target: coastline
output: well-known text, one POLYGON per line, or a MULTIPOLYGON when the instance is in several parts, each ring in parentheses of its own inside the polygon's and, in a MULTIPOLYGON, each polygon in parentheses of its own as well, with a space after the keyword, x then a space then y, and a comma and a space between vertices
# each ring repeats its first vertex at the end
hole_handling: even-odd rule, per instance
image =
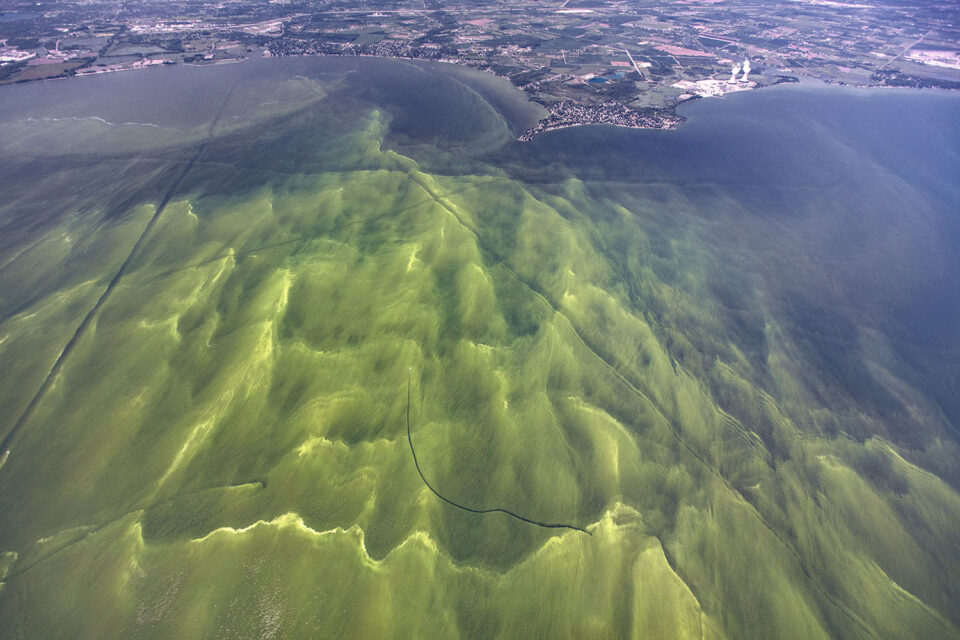
MULTIPOLYGON (((2 83, 8 85, 31 84, 38 81, 64 80, 73 77, 94 76, 147 69, 186 66, 197 68, 235 64, 261 59, 278 58, 317 58, 326 57, 349 58, 372 58, 423 63, 446 64, 465 70, 481 72, 505 81, 522 95, 528 103, 539 106, 548 113, 535 124, 515 137, 518 142, 529 142, 541 134, 568 128, 592 125, 607 125, 631 129, 675 130, 688 119, 677 112, 678 106, 711 96, 685 94, 679 99, 663 107, 632 108, 612 98, 594 105, 567 100, 548 103, 532 98, 508 76, 500 74, 487 66, 475 66, 460 58, 427 58, 393 55, 389 56, 366 53, 338 52, 309 53, 286 55, 270 54, 268 50, 263 55, 214 60, 199 63, 189 62, 135 63, 129 66, 112 66, 100 69, 93 67, 81 67, 50 78, 34 78, 2 83)), ((841 88, 872 89, 931 89, 949 92, 960 90, 941 87, 916 87, 904 85, 874 84, 856 84, 827 80, 807 75, 791 76, 775 74, 770 81, 757 84, 746 90, 764 89, 781 84, 804 84, 811 81, 841 88)))

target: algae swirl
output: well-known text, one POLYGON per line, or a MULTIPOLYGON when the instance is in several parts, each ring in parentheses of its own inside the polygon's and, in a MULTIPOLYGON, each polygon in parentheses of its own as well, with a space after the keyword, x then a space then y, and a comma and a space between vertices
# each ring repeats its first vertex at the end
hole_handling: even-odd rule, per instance
POLYGON ((2 88, 0 107, 0 431, 0 636, 15 638, 959 638, 960 592, 960 335, 960 274, 957 98, 947 94, 782 87, 688 107, 686 125, 671 133, 586 126, 547 134, 525 145, 514 139, 539 112, 510 87, 460 69, 376 59, 315 58, 255 61, 211 68, 180 67, 2 88))

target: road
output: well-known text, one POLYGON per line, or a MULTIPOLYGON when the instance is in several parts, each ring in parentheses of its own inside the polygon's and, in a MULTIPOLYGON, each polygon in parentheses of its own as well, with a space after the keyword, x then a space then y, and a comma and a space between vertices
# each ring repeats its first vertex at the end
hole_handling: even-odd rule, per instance
POLYGON ((885 67, 898 59, 906 53, 912 48, 918 44, 925 38, 931 34, 935 30, 931 30, 921 36, 915 41, 910 44, 899 53, 895 56, 876 69, 879 71, 885 68, 885 67))

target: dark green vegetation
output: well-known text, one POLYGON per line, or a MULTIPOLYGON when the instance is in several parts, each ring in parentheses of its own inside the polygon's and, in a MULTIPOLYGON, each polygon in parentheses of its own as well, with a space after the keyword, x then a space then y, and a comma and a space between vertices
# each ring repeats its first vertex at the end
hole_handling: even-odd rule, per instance
POLYGON ((525 146, 511 140, 540 115, 485 78, 379 60, 301 59, 202 69, 181 68, 6 88, 0 106, 0 383, 0 434, 11 451, 0 468, 0 626, 4 638, 341 637, 956 638, 960 624, 960 479, 958 349, 957 98, 935 94, 883 94, 788 87, 690 107, 688 124, 675 133, 582 127, 546 135, 525 146), (456 503, 589 530, 544 529, 501 513, 473 514, 438 500, 418 475, 407 437, 407 410, 419 464, 436 491, 456 503))

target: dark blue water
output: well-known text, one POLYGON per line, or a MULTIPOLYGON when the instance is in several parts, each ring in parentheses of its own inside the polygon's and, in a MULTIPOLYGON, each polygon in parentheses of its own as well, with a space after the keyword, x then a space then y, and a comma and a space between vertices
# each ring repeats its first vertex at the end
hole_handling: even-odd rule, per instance
MULTIPOLYGON (((901 375, 933 395, 955 429, 960 423, 960 195, 960 96, 946 92, 850 89, 816 85, 790 85, 692 103, 680 110, 689 120, 677 131, 639 131, 608 127, 581 127, 546 134, 528 145, 516 145, 506 166, 515 176, 534 182, 553 183, 558 175, 585 180, 599 194, 634 203, 635 210, 649 212, 637 224, 668 239, 679 228, 698 237, 698 249, 685 259, 703 266, 713 291, 748 290, 749 305, 775 316, 804 347, 805 357, 847 391, 883 414, 899 406, 864 364, 864 336, 874 330, 887 337, 901 375)), ((762 334, 761 326, 745 336, 762 334)))
POLYGON ((14 22, 19 21, 32 20, 40 17, 40 14, 26 13, 0 13, 0 22, 14 22))

